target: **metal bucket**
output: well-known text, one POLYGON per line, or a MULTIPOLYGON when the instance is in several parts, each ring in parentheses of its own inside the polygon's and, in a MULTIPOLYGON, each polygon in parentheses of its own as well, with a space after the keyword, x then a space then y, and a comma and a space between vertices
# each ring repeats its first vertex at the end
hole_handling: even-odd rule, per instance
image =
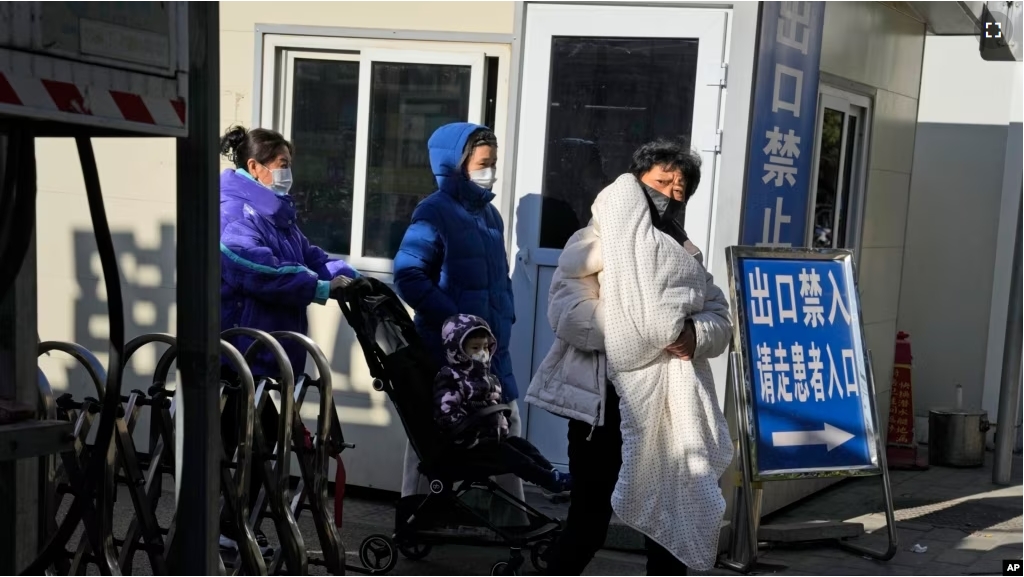
POLYGON ((962 467, 979 467, 984 464, 985 436, 990 427, 986 411, 978 411, 937 409, 929 411, 929 464, 935 466, 962 467))

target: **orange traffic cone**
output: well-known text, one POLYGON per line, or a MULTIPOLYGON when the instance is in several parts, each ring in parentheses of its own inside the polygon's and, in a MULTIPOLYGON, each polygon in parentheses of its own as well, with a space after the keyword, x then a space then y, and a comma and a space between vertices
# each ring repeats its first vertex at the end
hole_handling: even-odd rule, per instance
POLYGON ((909 334, 901 331, 897 334, 891 392, 886 455, 889 469, 922 470, 929 468, 924 454, 919 457, 918 447, 915 440, 912 383, 912 358, 909 334))

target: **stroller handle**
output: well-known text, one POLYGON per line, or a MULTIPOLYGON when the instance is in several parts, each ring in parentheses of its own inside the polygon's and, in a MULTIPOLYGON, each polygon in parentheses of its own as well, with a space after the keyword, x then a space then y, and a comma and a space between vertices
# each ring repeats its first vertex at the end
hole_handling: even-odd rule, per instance
POLYGON ((484 418, 497 413, 506 413, 506 418, 511 414, 511 408, 506 404, 497 404, 484 408, 465 419, 450 432, 451 436, 458 436, 468 428, 484 418))

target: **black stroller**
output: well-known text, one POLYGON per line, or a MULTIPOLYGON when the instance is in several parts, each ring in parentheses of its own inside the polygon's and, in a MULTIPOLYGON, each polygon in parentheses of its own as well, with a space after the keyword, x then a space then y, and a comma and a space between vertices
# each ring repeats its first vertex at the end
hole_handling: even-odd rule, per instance
MULTIPOLYGON (((561 521, 546 516, 501 488, 491 480, 491 476, 511 473, 497 460, 491 445, 481 445, 469 450, 457 448, 438 430, 433 419, 433 380, 439 368, 422 343, 402 302, 385 283, 370 278, 349 286, 338 299, 346 319, 356 334, 372 376, 374 389, 386 392, 393 403, 406 431, 411 446, 420 460, 419 470, 429 481, 430 494, 403 499, 397 508, 394 541, 402 555, 411 560, 425 559, 434 544, 490 545, 503 544, 510 547, 508 560, 493 564, 491 575, 517 575, 524 561, 523 549, 529 550, 532 564, 543 573, 546 569, 546 552, 561 530, 561 521), (513 527, 499 526, 490 520, 488 512, 467 504, 470 496, 489 496, 493 507, 508 507, 522 518, 525 524, 513 527)), ((475 415, 474 420, 509 408, 498 404, 475 415)))

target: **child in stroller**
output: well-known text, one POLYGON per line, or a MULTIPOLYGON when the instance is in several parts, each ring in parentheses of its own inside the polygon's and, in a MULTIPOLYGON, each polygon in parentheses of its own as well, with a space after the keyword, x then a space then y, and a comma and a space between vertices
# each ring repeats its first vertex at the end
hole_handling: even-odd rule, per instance
MULTIPOLYGON (((491 546, 500 543, 509 546, 509 557, 492 565, 491 574, 517 574, 524 561, 524 551, 528 551, 534 567, 542 572, 546 566, 546 552, 558 538, 562 524, 504 490, 493 480, 493 476, 514 473, 502 459, 500 443, 480 441, 473 449, 462 449, 451 440, 495 413, 508 411, 507 407, 496 402, 466 414, 455 428, 444 434, 434 417, 434 384, 441 366, 422 341, 407 308, 386 284, 371 277, 361 277, 338 293, 336 299, 355 334, 373 379, 373 389, 387 393, 405 429, 411 447, 419 460, 418 470, 429 482, 429 493, 405 496, 397 503, 394 542, 403 556, 411 560, 425 559, 435 545, 453 544, 491 546), (489 513, 495 510, 522 513, 524 523, 495 523, 489 513), (483 510, 469 503, 489 494, 489 509, 483 510)), ((501 397, 496 387, 494 398, 501 397)))
POLYGON ((440 429, 456 447, 467 450, 485 446, 497 453, 497 457, 518 477, 557 494, 571 490, 571 478, 569 474, 560 472, 526 439, 509 435, 508 420, 503 411, 472 420, 473 415, 485 408, 497 405, 501 398, 501 387, 499 381, 490 371, 490 360, 497 347, 497 342, 488 324, 482 318, 472 315, 461 314, 450 317, 442 326, 442 338, 447 364, 438 373, 434 381, 435 419, 440 429))

